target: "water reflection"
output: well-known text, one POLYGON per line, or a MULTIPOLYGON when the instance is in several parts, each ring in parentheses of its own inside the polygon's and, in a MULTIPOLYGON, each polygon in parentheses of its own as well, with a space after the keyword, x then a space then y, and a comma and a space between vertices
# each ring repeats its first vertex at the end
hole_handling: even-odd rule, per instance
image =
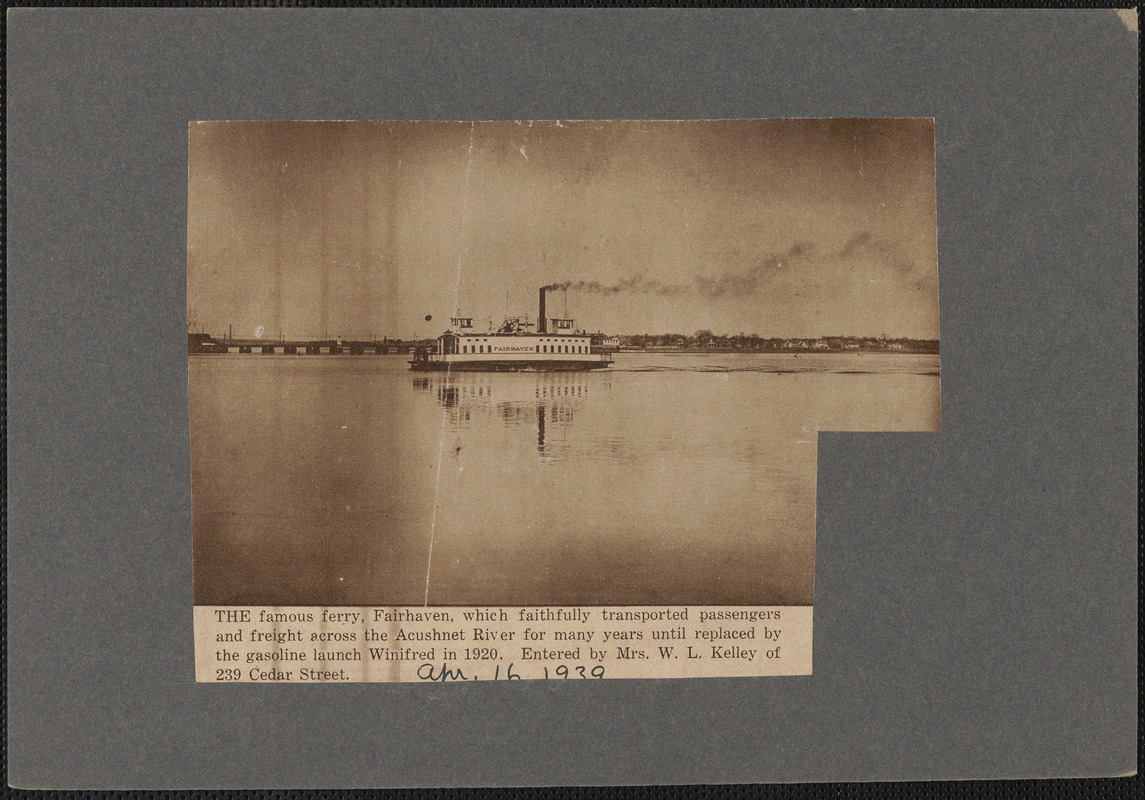
POLYGON ((444 373, 430 376, 420 375, 410 378, 416 392, 433 396, 445 411, 448 428, 453 434, 468 431, 474 422, 494 420, 511 429, 531 429, 535 432, 537 453, 543 462, 567 457, 567 448, 562 446, 567 440, 568 429, 575 423, 578 413, 595 394, 607 394, 611 387, 609 376, 586 373, 444 373))
POLYGON ((202 604, 505 605, 807 604, 813 599, 817 430, 937 430, 940 426, 938 358, 846 357, 795 358, 728 354, 716 356, 635 356, 620 358, 608 373, 410 373, 404 359, 300 359, 239 357, 193 359, 189 364, 195 600, 202 604))

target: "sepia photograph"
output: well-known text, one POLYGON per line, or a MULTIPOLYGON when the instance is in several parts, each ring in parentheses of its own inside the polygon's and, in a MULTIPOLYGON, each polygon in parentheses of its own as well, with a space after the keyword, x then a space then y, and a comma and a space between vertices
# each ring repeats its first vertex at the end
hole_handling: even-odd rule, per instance
POLYGON ((812 606, 815 587, 816 459, 819 431, 937 431, 941 427, 935 137, 932 118, 668 121, 533 121, 193 122, 189 128, 187 319, 195 605, 213 606, 559 606, 812 606))

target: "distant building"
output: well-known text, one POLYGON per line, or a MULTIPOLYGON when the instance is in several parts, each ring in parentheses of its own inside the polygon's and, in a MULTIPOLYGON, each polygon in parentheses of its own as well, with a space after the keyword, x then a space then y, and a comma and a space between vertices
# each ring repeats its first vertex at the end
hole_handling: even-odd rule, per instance
POLYGON ((225 352, 225 348, 220 348, 219 344, 215 342, 210 334, 202 333, 188 333, 188 354, 203 353, 225 352))
POLYGON ((600 333, 591 335, 591 347, 596 352, 614 352, 620 350, 620 340, 618 336, 606 336, 600 333))

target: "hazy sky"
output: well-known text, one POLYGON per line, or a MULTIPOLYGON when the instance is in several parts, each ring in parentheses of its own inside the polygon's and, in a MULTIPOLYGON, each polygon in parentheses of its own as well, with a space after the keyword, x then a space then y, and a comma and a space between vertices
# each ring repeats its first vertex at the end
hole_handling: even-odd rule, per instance
POLYGON ((509 122, 192 122, 189 134, 188 309, 198 328, 218 334, 233 325, 235 336, 286 334, 287 338, 436 335, 454 313, 499 322, 506 312, 536 319, 539 286, 568 283, 570 289, 549 294, 550 317, 568 312, 583 329, 620 333, 691 333, 699 329, 766 336, 877 335, 939 338, 933 122, 926 120, 825 120, 509 122))

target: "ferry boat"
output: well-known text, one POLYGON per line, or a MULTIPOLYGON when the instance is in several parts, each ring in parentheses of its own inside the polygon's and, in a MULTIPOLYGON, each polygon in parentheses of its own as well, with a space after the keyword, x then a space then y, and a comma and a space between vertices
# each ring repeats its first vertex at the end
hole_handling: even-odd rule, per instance
POLYGON ((495 372, 518 371, 582 371, 609 367, 612 363, 612 355, 593 346, 591 335, 575 330, 575 320, 564 318, 547 318, 546 313, 546 288, 541 288, 539 295, 539 315, 535 330, 525 317, 507 317, 495 332, 475 333, 472 318, 452 317, 449 330, 437 338, 436 349, 419 348, 410 362, 411 371, 474 371, 495 372))

